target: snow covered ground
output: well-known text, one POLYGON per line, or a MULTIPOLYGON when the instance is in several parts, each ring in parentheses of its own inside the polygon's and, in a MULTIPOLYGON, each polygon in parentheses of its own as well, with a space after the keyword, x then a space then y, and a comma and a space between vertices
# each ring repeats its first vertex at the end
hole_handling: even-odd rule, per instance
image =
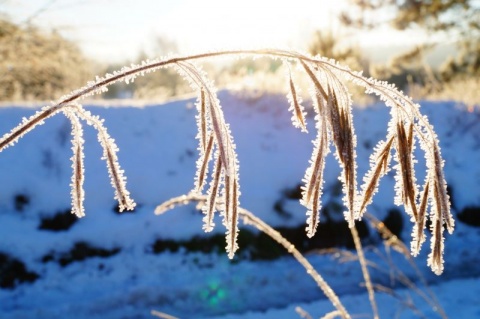
MULTIPOLYGON (((196 236, 203 236, 201 216, 192 205, 178 208, 161 216, 153 215, 155 206, 172 197, 187 193, 193 186, 197 153, 194 100, 182 100, 159 105, 146 105, 141 107, 89 106, 90 111, 105 119, 105 125, 120 148, 119 159, 127 177, 127 185, 138 206, 134 213, 117 214, 111 186, 95 133, 91 127, 85 127, 86 154, 85 165, 86 218, 69 220, 71 163, 70 122, 60 114, 28 134, 15 146, 0 152, 0 274, 8 271, 4 256, 24 262, 27 281, 0 290, 0 318, 152 318, 150 311, 155 310, 184 318, 298 318, 294 308, 299 305, 314 317, 319 317, 334 309, 313 281, 290 256, 261 261, 229 260, 225 254, 178 251, 155 252, 155 241, 160 240, 187 241, 196 236), (53 229, 57 215, 65 229, 53 229)), ((296 201, 285 198, 285 191, 294 189, 300 183, 312 152, 313 123, 309 123, 311 134, 302 134, 291 125, 286 98, 274 95, 256 97, 223 91, 220 98, 237 145, 241 178, 241 204, 274 227, 295 227, 305 223, 305 211, 296 201), (282 204, 283 214, 274 208, 276 203, 282 204)), ((440 138, 447 180, 451 188, 455 215, 468 207, 480 207, 480 112, 471 113, 452 102, 422 102, 422 112, 429 116, 440 138)), ((437 278, 426 266, 427 244, 415 261, 449 318, 480 318, 480 228, 465 224, 457 219, 457 230, 446 239, 446 261, 444 274, 437 278)), ((373 232, 365 241, 367 258, 379 266, 379 270, 372 268, 373 282, 394 289, 389 293, 376 293, 381 318, 416 318, 421 315, 408 307, 413 304, 427 318, 436 318, 439 314, 412 289, 404 289, 399 280, 391 277, 388 263, 394 263, 425 292, 425 287, 402 255, 384 249, 373 232)), ((339 295, 347 310, 357 317, 372 317, 359 266, 355 261, 339 262, 336 254, 308 254, 308 259, 339 295)), ((381 104, 353 110, 358 140, 359 173, 366 172, 371 148, 385 135, 389 110, 381 104)), ((386 218, 388 210, 393 207, 393 176, 386 176, 369 210, 379 219, 386 218)), ((0 135, 7 132, 36 110, 26 107, 1 107, 0 112, 0 135)), ((333 201, 339 168, 331 155, 327 161, 325 202, 333 201)), ((405 217, 401 236, 408 241, 412 227, 405 217)), ((420 155, 417 180, 423 180, 420 155)), ((218 225, 213 234, 224 233, 218 225)))

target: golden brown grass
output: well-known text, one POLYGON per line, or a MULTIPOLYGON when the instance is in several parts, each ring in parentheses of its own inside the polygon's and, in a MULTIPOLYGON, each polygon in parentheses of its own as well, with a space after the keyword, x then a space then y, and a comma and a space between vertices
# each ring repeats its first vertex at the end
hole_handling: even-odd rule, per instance
POLYGON ((379 180, 390 169, 390 151, 395 150, 397 204, 402 204, 413 220, 415 226, 412 235, 412 252, 417 254, 424 239, 423 232, 427 215, 426 210, 429 205, 433 233, 428 263, 434 272, 440 274, 443 269, 443 229, 453 232, 453 224, 443 171, 443 164, 436 134, 426 118, 419 111, 419 106, 392 85, 369 78, 336 63, 335 61, 291 51, 267 49, 263 50, 222 51, 179 57, 172 57, 144 62, 140 65, 128 67, 95 80, 44 108, 2 137, 0 141, 0 151, 13 144, 21 137, 48 118, 62 111, 73 121, 74 146, 72 193, 74 210, 79 216, 83 215, 82 165, 81 125, 77 118, 81 119, 94 126, 98 133, 99 141, 104 149, 104 156, 120 209, 132 209, 135 205, 126 188, 125 178, 117 160, 118 149, 99 119, 83 109, 78 101, 88 96, 106 91, 109 85, 119 81, 132 82, 137 76, 166 67, 173 67, 188 81, 193 89, 198 92, 198 121, 199 155, 195 192, 201 193, 204 185, 208 179, 208 163, 213 160, 214 167, 207 193, 209 198, 203 209, 206 216, 204 229, 208 231, 213 228, 213 215, 219 199, 226 203, 220 213, 227 231, 227 250, 231 258, 236 250, 237 222, 240 191, 237 157, 233 137, 226 122, 213 84, 199 67, 193 64, 194 61, 221 56, 263 56, 282 60, 288 69, 289 97, 294 125, 306 131, 306 121, 291 71, 295 66, 304 71, 311 82, 311 96, 314 106, 317 135, 310 166, 306 171, 302 203, 307 209, 307 234, 312 237, 319 221, 320 199, 322 192, 325 157, 333 144, 336 156, 342 168, 341 179, 343 186, 346 219, 352 227, 355 219, 360 219, 378 187, 379 180), (356 137, 351 114, 352 102, 347 86, 348 81, 365 88, 367 94, 377 94, 391 109, 391 118, 385 140, 378 144, 371 159, 371 169, 364 177, 364 183, 360 190, 357 184, 356 137), (425 154, 427 170, 423 191, 419 191, 415 176, 413 151, 417 142, 425 154))
MULTIPOLYGON (((226 229, 227 254, 232 259, 237 248, 238 221, 239 215, 247 222, 268 233, 294 255, 314 278, 344 318, 350 317, 339 301, 320 275, 316 273, 302 255, 298 256, 295 248, 267 225, 239 207, 240 190, 238 161, 233 137, 226 121, 212 81, 194 62, 224 56, 244 57, 249 56, 261 56, 281 60, 287 69, 288 98, 294 126, 306 131, 307 125, 301 97, 295 83, 292 70, 302 73, 310 82, 310 97, 314 104, 316 137, 309 167, 305 171, 303 192, 301 202, 307 209, 307 235, 311 237, 315 234, 320 215, 325 158, 332 147, 342 170, 340 178, 343 186, 343 199, 345 206, 345 218, 354 232, 354 221, 362 218, 378 187, 380 179, 390 170, 392 157, 398 163, 392 167, 396 170, 396 203, 404 206, 414 224, 411 246, 412 254, 417 255, 425 238, 424 231, 427 217, 432 221, 431 251, 428 258, 428 264, 437 275, 443 272, 443 232, 445 228, 450 234, 454 228, 443 170, 443 164, 437 137, 427 118, 420 113, 418 105, 390 84, 372 79, 328 59, 285 50, 266 49, 260 50, 219 51, 194 55, 164 58, 124 68, 117 72, 100 77, 39 111, 0 138, 0 152, 17 142, 21 137, 57 113, 62 112, 72 121, 73 148, 72 211, 80 217, 84 215, 83 200, 83 160, 82 119, 98 131, 98 139, 104 150, 103 155, 120 210, 132 210, 135 206, 126 187, 126 180, 118 163, 117 153, 118 149, 101 120, 84 109, 78 102, 85 97, 105 92, 111 84, 121 81, 132 82, 137 76, 171 66, 183 77, 198 94, 197 115, 199 154, 194 189, 182 200, 201 200, 204 215, 204 231, 212 231, 214 214, 219 211, 226 229), (363 178, 363 185, 358 188, 357 175, 356 138, 352 115, 352 99, 345 83, 351 83, 364 88, 366 93, 378 96, 392 111, 385 139, 377 144, 370 159, 370 169, 363 178), (417 143, 424 153, 427 171, 422 191, 416 183, 414 151, 417 143), (212 174, 208 172, 210 164, 213 168, 212 174), (203 190, 208 183, 208 189, 205 194, 203 190)), ((362 268, 376 317, 376 309, 366 263, 362 260, 362 268)), ((178 202, 178 198, 161 206, 159 210, 167 209, 178 202)), ((356 247, 361 251, 359 240, 356 247)))

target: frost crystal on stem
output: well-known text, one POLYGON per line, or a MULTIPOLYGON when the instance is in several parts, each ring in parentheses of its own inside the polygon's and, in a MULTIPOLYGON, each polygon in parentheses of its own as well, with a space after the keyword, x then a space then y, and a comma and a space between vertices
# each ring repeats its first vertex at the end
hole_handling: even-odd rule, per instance
POLYGON ((238 219, 237 208, 239 204, 238 163, 232 136, 228 125, 225 121, 222 109, 216 94, 216 90, 213 85, 206 77, 201 69, 189 62, 179 62, 174 65, 179 74, 188 81, 194 90, 199 90, 200 94, 197 104, 197 122, 200 156, 197 162, 197 168, 194 192, 201 192, 205 183, 211 154, 215 153, 215 162, 208 192, 208 199, 202 209, 205 215, 203 229, 208 232, 214 229, 213 217, 217 206, 216 204, 221 193, 225 203, 221 212, 226 229, 227 253, 231 259, 238 248, 236 241, 238 233, 238 219))
POLYGON ((233 137, 226 121, 213 83, 201 69, 192 63, 198 60, 223 56, 243 57, 250 55, 254 57, 265 56, 274 59, 281 59, 287 67, 288 98, 294 126, 306 131, 306 118, 300 95, 289 65, 297 64, 310 81, 312 101, 314 106, 317 135, 309 166, 305 173, 301 203, 307 208, 307 234, 312 237, 319 220, 325 161, 331 144, 335 149, 334 154, 342 169, 340 178, 343 186, 343 198, 346 209, 345 217, 352 228, 355 220, 362 217, 378 189, 379 181, 391 168, 391 151, 396 162, 396 203, 403 206, 414 224, 412 236, 411 248, 413 255, 418 254, 425 237, 423 232, 428 215, 432 222, 431 251, 427 262, 437 275, 443 271, 444 228, 451 234, 454 228, 454 221, 451 214, 438 139, 432 126, 420 112, 420 106, 390 84, 370 78, 326 58, 314 57, 294 51, 271 49, 256 50, 235 50, 212 52, 183 56, 170 56, 127 67, 89 82, 86 86, 64 96, 51 106, 45 107, 21 123, 0 139, 0 152, 17 141, 23 136, 50 117, 63 110, 72 123, 73 146, 72 211, 83 217, 83 144, 79 119, 84 120, 96 129, 113 187, 120 210, 133 209, 135 205, 126 188, 125 177, 118 163, 117 154, 118 148, 104 126, 102 120, 86 111, 78 104, 78 100, 106 91, 110 85, 120 81, 131 82, 138 76, 167 67, 175 68, 199 95, 197 103, 197 122, 199 146, 199 156, 194 189, 191 194, 200 194, 206 184, 211 184, 207 195, 211 200, 204 203, 205 219, 205 230, 212 230, 214 210, 220 209, 227 235, 227 252, 231 258, 237 248, 236 239, 238 231, 239 199, 240 195, 239 168, 233 137), (391 117, 385 139, 377 145, 370 159, 370 168, 363 178, 364 184, 357 190, 356 136, 353 124, 351 96, 347 87, 348 82, 363 87, 366 93, 378 96, 391 110, 391 117), (415 159, 413 155, 416 142, 424 153, 427 170, 425 183, 421 192, 415 178, 415 159), (213 173, 209 175, 208 170, 213 160, 213 173))
POLYGON ((72 212, 79 217, 85 216, 84 207, 83 205, 85 196, 83 188, 84 178, 84 158, 83 147, 84 143, 82 126, 78 118, 73 111, 65 108, 64 113, 71 122, 72 126, 72 147, 73 155, 71 159, 72 161, 72 167, 73 171, 71 184, 72 208, 72 212))
POLYGON ((289 109, 293 114, 291 119, 294 126, 301 129, 302 132, 307 132, 306 125, 304 108, 301 104, 302 100, 301 96, 297 94, 298 90, 292 77, 292 73, 288 62, 284 62, 288 68, 288 80, 289 93, 287 94, 287 98, 290 104, 290 108, 289 109))
POLYGON ((111 138, 103 124, 103 121, 98 116, 94 116, 79 105, 75 105, 76 112, 77 116, 84 120, 98 131, 98 139, 103 149, 103 154, 102 159, 106 161, 107 167, 111 181, 111 183, 115 190, 115 198, 118 202, 119 206, 119 211, 121 212, 125 210, 133 210, 137 204, 130 198, 130 194, 126 187, 126 178, 123 173, 125 172, 120 167, 118 160, 117 153, 119 149, 115 143, 113 138, 111 138))

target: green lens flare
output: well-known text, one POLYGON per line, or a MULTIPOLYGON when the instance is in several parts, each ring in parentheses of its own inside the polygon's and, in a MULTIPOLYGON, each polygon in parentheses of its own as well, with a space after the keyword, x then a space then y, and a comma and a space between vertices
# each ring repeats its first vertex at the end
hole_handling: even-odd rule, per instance
POLYGON ((204 301, 211 307, 215 307, 221 303, 227 296, 227 291, 222 286, 221 288, 220 282, 219 282, 215 280, 210 282, 209 282, 206 288, 200 291, 200 298, 204 301))

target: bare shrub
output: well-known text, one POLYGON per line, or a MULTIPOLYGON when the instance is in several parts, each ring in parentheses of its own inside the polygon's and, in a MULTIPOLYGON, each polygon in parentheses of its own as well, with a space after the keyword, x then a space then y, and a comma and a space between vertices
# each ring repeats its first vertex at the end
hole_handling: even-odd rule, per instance
POLYGON ((92 75, 90 64, 75 44, 64 39, 56 32, 46 33, 32 26, 22 27, 0 17, 0 100, 23 100, 27 99, 42 100, 50 100, 63 93, 75 89, 87 81, 92 75))

